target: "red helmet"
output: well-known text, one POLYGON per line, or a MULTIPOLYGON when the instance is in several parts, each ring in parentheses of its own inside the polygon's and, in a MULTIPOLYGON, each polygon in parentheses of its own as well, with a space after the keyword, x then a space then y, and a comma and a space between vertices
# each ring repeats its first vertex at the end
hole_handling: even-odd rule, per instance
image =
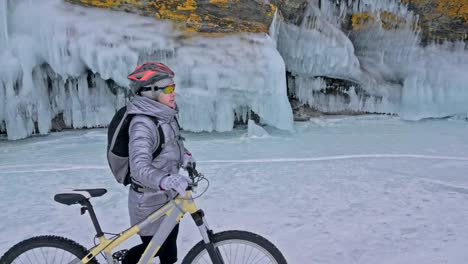
POLYGON ((137 93, 141 87, 149 85, 161 80, 174 77, 174 72, 170 68, 163 64, 158 62, 147 62, 137 66, 133 72, 126 77, 131 81, 130 86, 131 90, 135 93, 137 93))

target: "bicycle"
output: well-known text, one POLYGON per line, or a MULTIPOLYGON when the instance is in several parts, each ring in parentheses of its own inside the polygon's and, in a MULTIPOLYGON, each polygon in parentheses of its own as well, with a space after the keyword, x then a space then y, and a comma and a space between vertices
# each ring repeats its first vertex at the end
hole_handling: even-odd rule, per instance
POLYGON ((165 216, 158 230, 140 258, 138 264, 149 264, 170 232, 186 213, 190 214, 199 229, 202 240, 192 247, 183 259, 181 264, 209 263, 218 264, 252 264, 261 263, 288 264, 278 248, 265 238, 250 232, 237 230, 225 231, 215 234, 209 227, 202 209, 198 209, 194 200, 202 195, 193 198, 192 192, 201 180, 206 180, 204 176, 193 168, 189 168, 189 175, 192 181, 188 186, 185 197, 181 197, 170 190, 164 192, 167 198, 167 203, 159 209, 150 214, 147 218, 137 224, 110 238, 106 238, 106 233, 102 231, 92 205, 89 199, 103 195, 108 191, 104 189, 76 189, 69 192, 59 193, 54 196, 54 201, 67 205, 81 204, 81 214, 88 212, 95 229, 99 243, 89 249, 70 239, 58 236, 49 235, 32 237, 16 244, 5 253, 0 259, 0 264, 25 263, 43 264, 62 263, 72 264, 81 263, 98 264, 96 257, 100 254, 103 255, 107 264, 120 264, 125 254, 125 250, 113 252, 116 247, 137 233, 143 227, 165 216), (237 255, 232 256, 233 250, 237 255), (36 258, 43 257, 42 261, 36 258), (238 252, 244 254, 237 256, 238 252))

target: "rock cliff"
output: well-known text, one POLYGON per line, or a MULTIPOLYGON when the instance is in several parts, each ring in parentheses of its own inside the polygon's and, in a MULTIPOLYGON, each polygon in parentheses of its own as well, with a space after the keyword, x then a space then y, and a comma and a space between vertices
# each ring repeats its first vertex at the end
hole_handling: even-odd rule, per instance
MULTIPOLYGON (((272 20, 273 15, 277 8, 286 22, 297 25, 301 23, 304 17, 307 6, 313 3, 320 8, 327 1, 338 3, 344 2, 340 0, 336 1, 326 0, 275 0, 269 1, 243 0, 212 0, 208 1, 190 0, 173 0, 167 1, 145 0, 65 0, 71 3, 93 7, 107 8, 113 10, 134 13, 146 16, 153 16, 158 19, 169 19, 184 27, 189 31, 216 33, 254 32, 267 32, 272 20)), ((419 26, 422 32, 422 43, 425 44, 430 42, 447 40, 451 41, 468 39, 468 0, 400 0, 419 16, 419 26)), ((366 13, 349 14, 348 26, 358 30, 373 20, 372 14, 366 13)), ((402 19, 389 12, 383 12, 382 16, 385 27, 391 29, 402 19)), ((353 0, 346 2, 360 4, 361 0, 353 0)))

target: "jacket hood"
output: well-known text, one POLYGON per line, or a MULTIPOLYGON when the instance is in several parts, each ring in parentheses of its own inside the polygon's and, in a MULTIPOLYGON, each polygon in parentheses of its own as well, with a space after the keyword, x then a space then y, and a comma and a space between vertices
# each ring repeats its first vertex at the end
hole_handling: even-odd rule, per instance
POLYGON ((178 112, 177 105, 175 110, 157 101, 144 97, 135 95, 128 103, 127 106, 127 112, 130 114, 140 114, 152 116, 158 117, 157 118, 162 121, 169 122, 175 117, 178 112))

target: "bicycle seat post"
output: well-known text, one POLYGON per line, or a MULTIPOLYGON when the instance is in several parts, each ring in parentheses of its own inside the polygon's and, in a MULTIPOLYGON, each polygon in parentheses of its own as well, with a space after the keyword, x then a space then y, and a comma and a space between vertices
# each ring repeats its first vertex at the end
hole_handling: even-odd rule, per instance
POLYGON ((98 221, 93 208, 89 200, 84 200, 81 204, 83 207, 84 208, 88 211, 92 221, 97 233, 97 237, 100 237, 104 235, 98 221))

